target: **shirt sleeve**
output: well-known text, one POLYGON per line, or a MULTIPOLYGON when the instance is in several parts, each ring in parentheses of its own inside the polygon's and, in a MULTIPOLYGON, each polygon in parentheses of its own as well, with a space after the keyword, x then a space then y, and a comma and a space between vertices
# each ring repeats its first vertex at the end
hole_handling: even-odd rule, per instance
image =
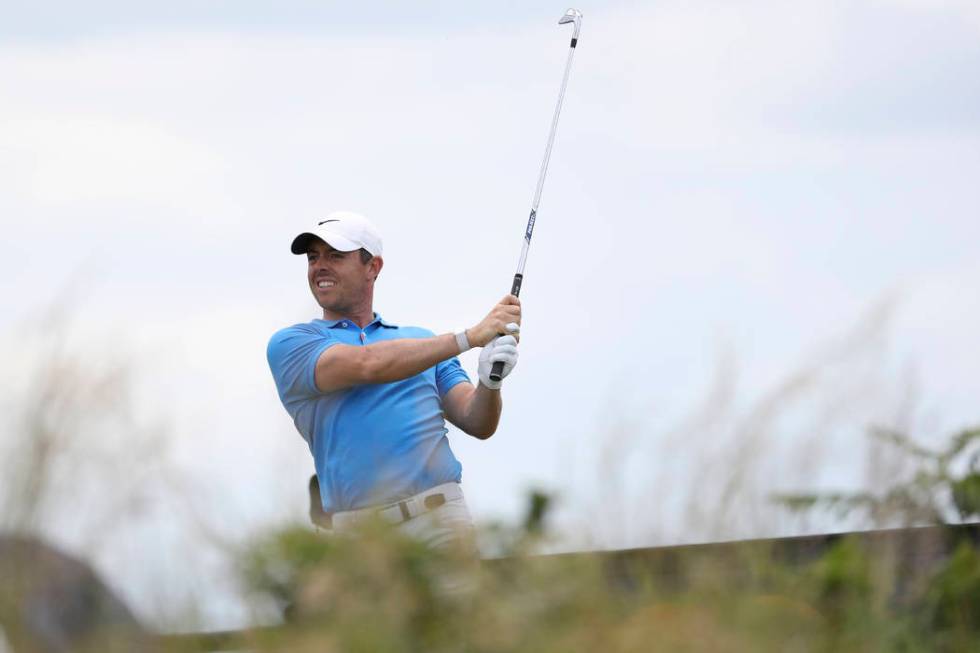
POLYGON ((316 364, 322 352, 338 342, 334 337, 295 326, 283 329, 273 335, 269 342, 267 350, 267 358, 281 401, 286 405, 292 400, 319 394, 315 382, 316 364))
POLYGON ((462 382, 470 382, 469 377, 463 369, 457 357, 452 358, 438 363, 436 367, 436 381, 438 390, 440 397, 444 397, 454 386, 462 382))

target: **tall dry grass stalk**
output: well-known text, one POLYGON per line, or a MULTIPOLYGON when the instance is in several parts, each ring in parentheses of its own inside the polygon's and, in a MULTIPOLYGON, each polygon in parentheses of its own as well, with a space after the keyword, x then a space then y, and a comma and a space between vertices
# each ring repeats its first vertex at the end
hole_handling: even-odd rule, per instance
POLYGON ((210 525, 207 493, 193 493, 196 484, 174 464, 171 453, 174 436, 165 406, 151 403, 137 393, 154 384, 140 368, 141 359, 122 339, 88 332, 71 319, 71 306, 51 309, 7 336, 8 363, 5 373, 11 382, 0 424, 0 536, 34 539, 85 559, 145 623, 167 628, 200 628, 200 605, 213 594, 204 581, 216 566, 232 569, 240 548, 210 525))
POLYGON ((136 518, 150 497, 156 478, 167 466, 168 435, 163 425, 135 412, 133 402, 134 371, 121 342, 82 342, 67 315, 54 309, 26 328, 17 337, 22 363, 16 393, 21 403, 6 415, 2 428, 6 454, 3 463, 0 527, 15 532, 80 537, 79 544, 94 550, 118 528, 136 518))
POLYGON ((752 399, 741 390, 736 355, 729 350, 721 356, 715 376, 704 397, 686 416, 672 425, 657 428, 656 398, 629 404, 611 402, 610 425, 588 463, 578 467, 592 477, 582 485, 599 491, 572 495, 582 516, 570 530, 580 533, 580 546, 607 548, 776 536, 862 527, 858 518, 788 512, 773 501, 773 494, 806 488, 878 486, 908 466, 909 460, 893 451, 884 452, 865 437, 869 428, 878 425, 910 430, 915 424, 914 379, 894 364, 887 333, 896 302, 886 299, 839 336, 817 348, 793 372, 783 375, 752 399))

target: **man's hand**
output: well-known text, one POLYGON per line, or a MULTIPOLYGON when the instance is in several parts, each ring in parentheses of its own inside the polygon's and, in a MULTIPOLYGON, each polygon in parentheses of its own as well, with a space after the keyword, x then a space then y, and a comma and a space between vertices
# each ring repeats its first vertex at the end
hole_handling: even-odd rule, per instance
POLYGON ((516 365, 518 359, 517 340, 513 335, 495 337, 482 350, 479 361, 478 372, 480 383, 487 388, 493 390, 498 390, 501 386, 502 381, 494 381, 489 378, 494 363, 499 361, 503 363, 503 368, 501 379, 506 378, 516 365))
POLYGON ((471 347, 484 347, 492 340, 499 335, 508 334, 518 335, 521 318, 521 310, 519 298, 508 293, 479 324, 466 330, 466 335, 471 347))

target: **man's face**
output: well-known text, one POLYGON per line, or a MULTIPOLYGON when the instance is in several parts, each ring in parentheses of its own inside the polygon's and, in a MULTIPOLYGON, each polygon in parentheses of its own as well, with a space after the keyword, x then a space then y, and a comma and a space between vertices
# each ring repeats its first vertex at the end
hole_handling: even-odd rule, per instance
POLYGON ((351 315, 362 307, 365 302, 370 303, 373 296, 372 289, 381 265, 380 257, 375 257, 366 263, 362 263, 360 251, 343 252, 336 250, 321 239, 313 238, 310 243, 307 254, 308 262, 308 281, 312 292, 318 304, 327 311, 343 315, 351 315))

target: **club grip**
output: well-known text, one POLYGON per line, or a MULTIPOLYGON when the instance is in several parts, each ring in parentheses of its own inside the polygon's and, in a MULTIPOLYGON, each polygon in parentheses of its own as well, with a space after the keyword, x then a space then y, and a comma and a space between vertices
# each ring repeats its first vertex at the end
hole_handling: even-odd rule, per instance
POLYGON ((497 382, 502 381, 503 367, 503 362, 499 361, 494 362, 489 376, 492 381, 497 382))
MULTIPOLYGON (((493 363, 489 377, 491 381, 498 382, 502 380, 503 370, 504 365, 503 362, 498 361, 493 363)), ((515 296, 519 296, 523 278, 523 274, 517 273, 514 277, 511 290, 511 294, 515 296)))

